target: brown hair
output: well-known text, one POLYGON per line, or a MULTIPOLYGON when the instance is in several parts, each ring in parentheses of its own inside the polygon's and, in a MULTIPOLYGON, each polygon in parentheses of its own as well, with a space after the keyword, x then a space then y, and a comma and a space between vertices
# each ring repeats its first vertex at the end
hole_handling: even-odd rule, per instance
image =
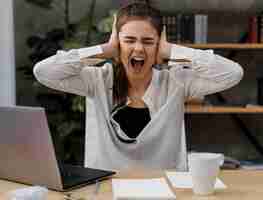
MULTIPOLYGON (((139 2, 129 4, 123 7, 118 11, 117 16, 116 28, 118 34, 120 31, 121 27, 129 21, 134 20, 146 20, 150 22, 157 31, 159 35, 161 35, 162 27, 162 23, 160 13, 159 11, 153 8, 149 5, 148 1, 147 1, 139 3, 139 2)), ((113 102, 119 104, 125 102, 128 94, 128 79, 123 65, 120 61, 116 61, 115 65, 113 69, 114 70, 113 89, 113 102)))

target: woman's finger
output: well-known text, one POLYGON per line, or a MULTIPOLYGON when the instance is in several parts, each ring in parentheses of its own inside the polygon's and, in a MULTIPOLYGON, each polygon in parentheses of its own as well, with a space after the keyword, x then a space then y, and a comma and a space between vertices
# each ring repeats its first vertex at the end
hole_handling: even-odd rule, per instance
POLYGON ((166 31, 166 27, 164 24, 163 29, 164 30, 162 30, 160 39, 159 44, 157 56, 157 64, 162 64, 163 62, 163 55, 166 47, 165 46, 166 42, 167 43, 166 31))
POLYGON ((161 40, 166 42, 167 40, 166 30, 166 26, 164 24, 163 29, 161 35, 161 40))
POLYGON ((111 35, 110 40, 113 41, 117 39, 117 32, 116 27, 117 17, 115 13, 113 16, 113 18, 112 31, 111 35))
POLYGON ((117 15, 115 14, 114 13, 113 18, 112 30, 110 38, 108 42, 109 45, 112 53, 111 53, 113 58, 117 59, 119 55, 119 41, 116 27, 117 19, 117 15))
POLYGON ((116 27, 117 18, 117 14, 116 13, 112 16, 114 17, 113 24, 113 26, 116 27))
POLYGON ((116 32, 116 29, 117 17, 115 13, 113 16, 114 20, 113 18, 112 32, 116 32))

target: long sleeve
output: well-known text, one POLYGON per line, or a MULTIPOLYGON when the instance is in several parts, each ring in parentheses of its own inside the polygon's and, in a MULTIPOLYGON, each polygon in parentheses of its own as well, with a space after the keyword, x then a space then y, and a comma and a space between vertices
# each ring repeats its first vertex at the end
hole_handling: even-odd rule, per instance
POLYGON ((95 80, 94 74, 95 68, 91 66, 87 67, 88 65, 81 62, 81 58, 87 58, 94 55, 101 54, 102 50, 100 46, 95 46, 79 49, 75 49, 68 51, 58 51, 56 55, 50 57, 40 62, 35 65, 33 71, 36 78, 39 82, 46 86, 54 89, 63 91, 84 96, 92 96, 94 88, 95 80), (83 71, 85 71, 85 80, 89 80, 84 82, 83 75, 83 71))
MULTIPOLYGON (((242 79, 243 75, 243 70, 241 66, 237 63, 221 56, 213 53, 213 50, 204 50, 194 49, 177 45, 172 45, 171 54, 171 60, 180 59, 189 60, 190 62, 185 65, 176 65, 170 69, 176 73, 174 74, 179 74, 180 79, 183 81, 185 89, 185 94, 186 98, 195 98, 202 97, 206 95, 214 93, 225 90, 235 85, 242 79)), ((170 64, 173 65, 174 64, 173 60, 170 64)))

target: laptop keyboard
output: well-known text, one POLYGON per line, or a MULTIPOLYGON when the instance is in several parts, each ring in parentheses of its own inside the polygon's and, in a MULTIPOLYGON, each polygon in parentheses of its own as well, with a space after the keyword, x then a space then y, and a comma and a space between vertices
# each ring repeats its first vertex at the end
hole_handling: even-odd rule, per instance
POLYGON ((106 177, 114 174, 114 172, 101 170, 97 169, 87 168, 81 167, 83 166, 71 165, 66 164, 64 165, 63 166, 63 184, 65 189, 76 186, 82 184, 88 184, 93 183, 106 177))

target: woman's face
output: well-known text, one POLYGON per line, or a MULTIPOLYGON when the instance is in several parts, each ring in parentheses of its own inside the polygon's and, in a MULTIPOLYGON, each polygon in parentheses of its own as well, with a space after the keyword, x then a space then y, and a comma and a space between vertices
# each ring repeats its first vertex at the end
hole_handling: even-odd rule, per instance
POLYGON ((133 20, 124 24, 121 28, 119 33, 120 49, 120 58, 125 68, 126 73, 129 78, 136 79, 141 79, 147 77, 147 75, 151 75, 152 69, 152 65, 156 63, 156 57, 158 49, 159 37, 157 31, 151 24, 151 23, 146 20, 133 20))

